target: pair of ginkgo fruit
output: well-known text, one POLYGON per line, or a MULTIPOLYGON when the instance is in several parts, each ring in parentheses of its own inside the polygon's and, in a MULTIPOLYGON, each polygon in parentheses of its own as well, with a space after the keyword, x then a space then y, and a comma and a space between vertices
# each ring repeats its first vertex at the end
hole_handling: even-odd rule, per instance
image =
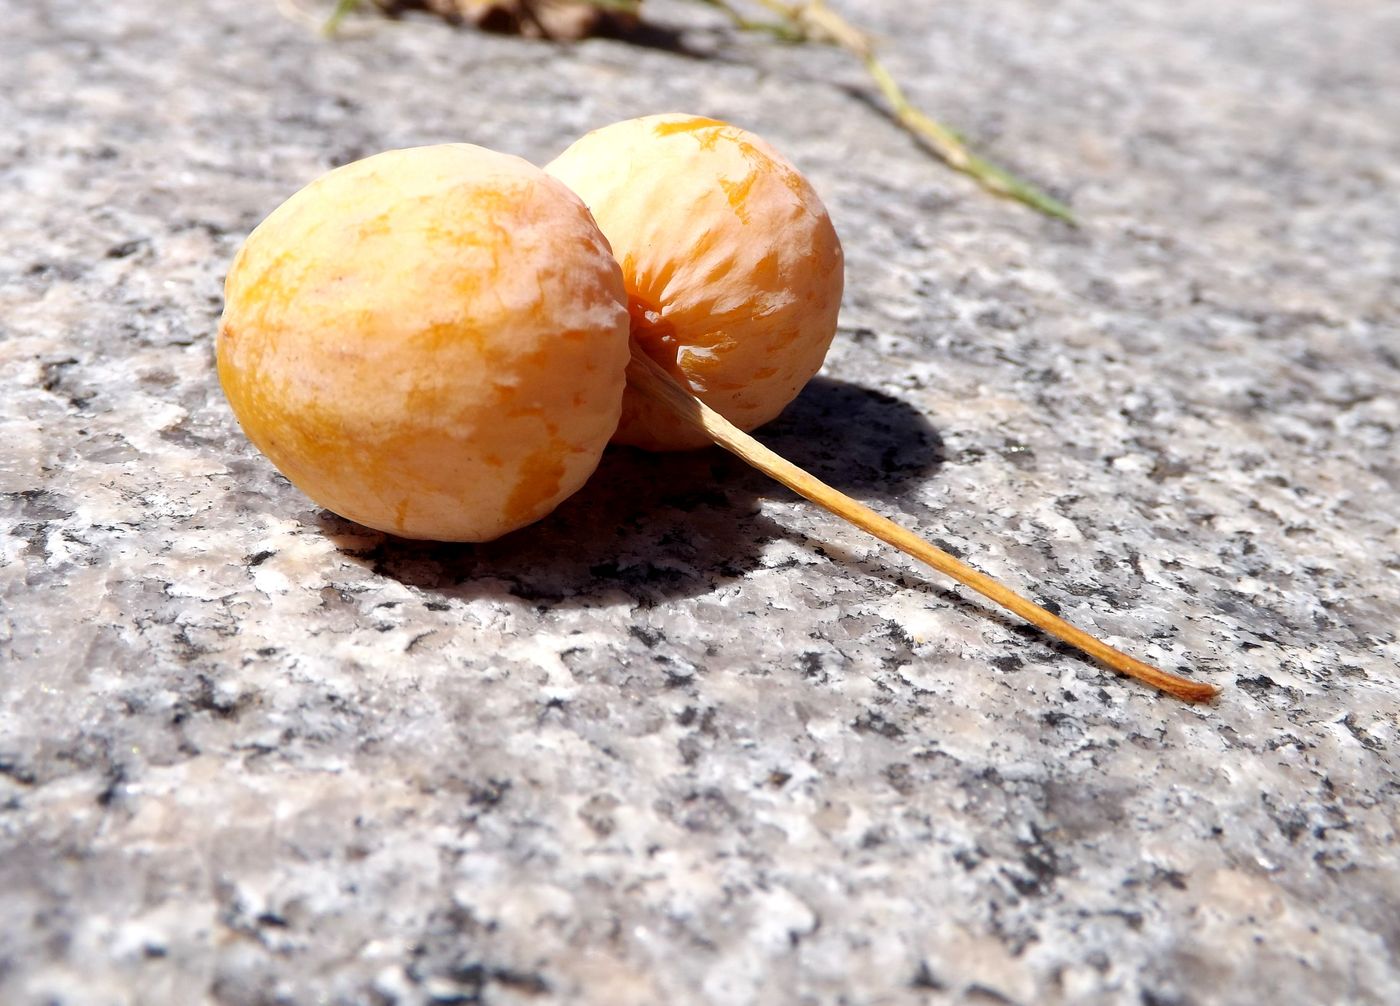
POLYGON ((691 115, 658 115, 622 122, 587 134, 542 170, 519 158, 461 143, 389 151, 333 170, 288 199, 249 236, 230 269, 218 339, 218 375, 248 438, 305 494, 343 517, 407 538, 487 541, 542 518, 587 481, 610 440, 656 450, 690 449, 717 442, 813 500, 1110 665, 1185 699, 1208 699, 1216 689, 1159 671, 1095 639, 769 452, 745 433, 777 416, 819 369, 835 333, 843 286, 842 248, 825 208, 807 180, 763 140, 739 127, 691 115))

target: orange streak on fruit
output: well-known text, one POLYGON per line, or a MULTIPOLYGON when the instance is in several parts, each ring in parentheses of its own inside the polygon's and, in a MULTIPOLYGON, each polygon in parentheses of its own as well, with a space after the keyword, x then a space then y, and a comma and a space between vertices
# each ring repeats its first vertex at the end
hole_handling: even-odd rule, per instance
POLYGON ((758 173, 755 171, 746 176, 742 182, 736 182, 726 179, 720 179, 720 185, 725 193, 731 207, 742 223, 748 224, 750 219, 745 203, 758 178, 758 173))
POLYGON ((693 132, 701 129, 727 126, 724 122, 710 118, 700 117, 691 117, 678 121, 657 122, 653 127, 655 134, 660 137, 693 132))
POLYGON ((520 466, 520 476, 505 504, 505 516, 508 522, 528 517, 537 506, 540 499, 548 499, 557 494, 566 470, 562 460, 563 449, 559 442, 553 441, 548 446, 529 455, 520 466))

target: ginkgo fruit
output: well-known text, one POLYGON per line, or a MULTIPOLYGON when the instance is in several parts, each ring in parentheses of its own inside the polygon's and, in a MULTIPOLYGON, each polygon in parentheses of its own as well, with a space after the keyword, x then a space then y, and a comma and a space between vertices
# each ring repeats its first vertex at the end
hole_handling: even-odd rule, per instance
POLYGON ((653 449, 682 449, 717 443, 810 499, 1110 666, 1184 699, 1208 700, 1216 688, 1161 671, 1113 648, 811 476, 758 443, 747 431, 778 415, 820 367, 836 328, 843 283, 841 246, 821 201, 797 170, 753 134, 715 120, 667 114, 620 123, 588 134, 542 171, 522 160, 462 143, 391 151, 333 170, 286 201, 253 232, 232 263, 217 343, 219 376, 234 412, 252 442, 307 496, 344 517, 404 537, 462 541, 489 540, 543 517, 588 479, 609 439, 653 449))
MULTIPOLYGON (((713 409, 747 432, 775 418, 820 369, 836 330, 844 277, 842 248, 825 207, 804 176, 765 141, 744 129, 706 117, 666 114, 624 121, 584 135, 544 169, 574 190, 589 207, 622 266, 635 338, 646 352, 713 409)), ((655 450, 694 448, 710 444, 709 437, 675 418, 647 397, 629 390, 615 440, 655 450)))
POLYGON ((409 538, 485 541, 542 518, 588 479, 618 423, 628 356, 629 319, 620 268, 582 201, 565 186, 522 159, 461 143, 385 152, 331 171, 283 202, 246 240, 228 275, 217 345, 219 379, 247 436, 294 484, 319 504, 358 523, 409 538))

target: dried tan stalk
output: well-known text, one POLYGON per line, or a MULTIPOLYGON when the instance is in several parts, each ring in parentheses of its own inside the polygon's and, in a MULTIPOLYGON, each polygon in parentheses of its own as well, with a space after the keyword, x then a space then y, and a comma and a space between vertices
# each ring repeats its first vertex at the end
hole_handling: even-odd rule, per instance
POLYGON ((706 406, 668 372, 648 356, 634 338, 627 374, 629 385, 665 407, 674 416, 704 433, 714 442, 821 507, 934 568, 1120 673, 1126 674, 1178 698, 1194 702, 1208 701, 1219 693, 1217 687, 1168 673, 1122 652, 1074 626, 853 499, 821 481, 769 449, 706 406))

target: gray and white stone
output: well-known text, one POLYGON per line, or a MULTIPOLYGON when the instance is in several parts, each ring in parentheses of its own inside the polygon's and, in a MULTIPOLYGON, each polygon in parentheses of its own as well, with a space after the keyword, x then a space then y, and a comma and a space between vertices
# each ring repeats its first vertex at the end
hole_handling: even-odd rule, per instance
POLYGON ((917 100, 1077 208, 1078 231, 992 198, 932 161, 873 107, 860 69, 838 52, 732 39, 695 6, 648 2, 690 52, 598 40, 566 48, 451 30, 434 21, 362 22, 335 43, 261 2, 8 4, 0 44, 0 1001, 17 1004, 700 1003, 1392 1003, 1400 1001, 1400 685, 1400 130, 1400 10, 1387 2, 1157 0, 843 5, 884 39, 888 62, 917 100), (307 502, 245 442, 219 392, 211 355, 224 269, 254 223, 327 167, 388 147, 464 139, 545 161, 588 127, 671 108, 731 119, 762 133, 807 171, 833 211, 848 253, 848 304, 826 373, 763 438, 811 469, 1136 653, 1225 687, 1215 706, 1188 708, 1099 669, 799 501, 717 451, 669 458, 612 452, 591 484, 542 524, 483 547, 405 544, 348 524, 307 502))

